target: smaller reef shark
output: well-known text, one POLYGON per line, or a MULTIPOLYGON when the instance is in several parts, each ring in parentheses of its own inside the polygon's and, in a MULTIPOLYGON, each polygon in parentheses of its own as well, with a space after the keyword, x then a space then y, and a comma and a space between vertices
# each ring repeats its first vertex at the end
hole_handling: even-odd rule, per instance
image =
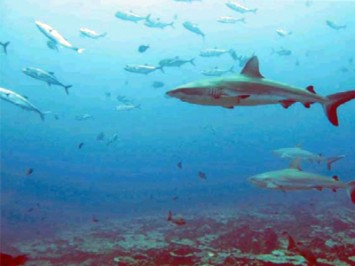
POLYGON ((250 183, 261 188, 273 189, 278 190, 284 191, 305 190, 310 190, 315 189, 321 191, 324 189, 330 189, 335 192, 339 189, 345 189, 352 203, 355 204, 355 180, 347 183, 341 182, 337 176, 329 177, 324 176, 308 172, 304 172, 300 170, 299 159, 294 159, 290 164, 289 168, 275 171, 267 172, 253 176, 248 179, 250 183))

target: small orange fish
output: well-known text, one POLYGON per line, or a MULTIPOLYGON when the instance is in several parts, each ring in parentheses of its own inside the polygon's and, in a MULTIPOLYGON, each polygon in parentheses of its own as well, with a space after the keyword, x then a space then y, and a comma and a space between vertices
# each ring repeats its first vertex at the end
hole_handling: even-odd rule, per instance
POLYGON ((184 219, 181 217, 177 218, 173 218, 172 216, 172 212, 170 211, 169 210, 167 221, 171 222, 179 226, 185 225, 186 223, 185 219, 184 219))

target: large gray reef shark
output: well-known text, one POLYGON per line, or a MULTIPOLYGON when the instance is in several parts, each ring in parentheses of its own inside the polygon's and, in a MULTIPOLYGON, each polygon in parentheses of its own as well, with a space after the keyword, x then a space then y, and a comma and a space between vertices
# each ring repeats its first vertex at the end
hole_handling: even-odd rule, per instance
POLYGON ((79 48, 75 47, 67 40, 56 30, 51 27, 51 26, 40 21, 36 21, 35 23, 39 30, 51 41, 51 47, 59 45, 75 51, 79 53, 81 53, 85 50, 83 48, 79 48))
POLYGON ((28 100, 24 97, 17 93, 13 91, 3 88, 0 87, 0 98, 3 100, 13 104, 20 107, 25 110, 29 111, 33 111, 39 114, 42 120, 43 122, 45 113, 41 111, 28 100))
POLYGON ((257 186, 262 188, 273 189, 284 191, 305 190, 310 190, 315 189, 320 191, 323 189, 330 189, 335 192, 339 189, 346 189, 349 197, 355 205, 355 180, 348 183, 341 182, 337 176, 329 177, 324 176, 299 170, 299 160, 295 158, 292 162, 289 168, 276 171, 267 172, 253 176, 248 179, 250 183, 257 186))
POLYGON ((180 99, 182 101, 201 105, 220 106, 226 108, 234 108, 234 106, 250 106, 274 104, 279 104, 286 108, 297 102, 301 103, 308 109, 313 103, 319 103, 323 106, 326 116, 333 125, 338 126, 337 108, 341 105, 355 98, 355 90, 337 93, 327 96, 319 96, 314 90, 313 86, 309 86, 305 89, 292 86, 282 83, 265 79, 259 71, 259 62, 257 57, 253 56, 245 65, 240 74, 227 77, 215 78, 188 83, 166 93, 169 96, 180 99))

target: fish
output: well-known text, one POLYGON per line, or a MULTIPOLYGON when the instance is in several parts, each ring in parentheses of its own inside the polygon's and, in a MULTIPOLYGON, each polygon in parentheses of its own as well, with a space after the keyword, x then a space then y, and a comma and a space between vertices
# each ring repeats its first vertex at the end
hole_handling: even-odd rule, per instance
POLYGON ((53 50, 59 51, 58 47, 55 42, 54 42, 50 40, 48 41, 47 42, 48 49, 49 48, 53 50))
POLYGON ((10 43, 9 41, 4 43, 0 42, 1 47, 2 45, 3 51, 6 55, 7 53, 7 48, 10 43))
POLYGON ((181 161, 177 163, 177 167, 180 169, 182 169, 182 162, 181 161))
POLYGON ((142 65, 137 65, 133 64, 129 65, 126 65, 123 69, 129 72, 135 73, 142 74, 146 75, 151 73, 157 70, 161 70, 164 74, 163 66, 155 67, 157 66, 148 65, 146 64, 142 65))
POLYGON ((3 100, 13 104, 20 107, 25 110, 30 111, 36 112, 40 117, 43 122, 45 119, 45 114, 50 112, 43 112, 41 111, 28 100, 23 96, 13 91, 3 88, 0 87, 0 98, 3 100))
POLYGON ((76 51, 77 53, 81 53, 85 50, 83 48, 79 48, 75 47, 69 42, 56 30, 51 27, 51 26, 40 21, 35 21, 35 23, 37 27, 53 44, 62 46, 63 47, 76 51))
POLYGON ((355 180, 347 183, 341 182, 337 176, 329 177, 316 174, 315 173, 305 172, 302 171, 300 165, 300 159, 294 159, 289 166, 289 168, 280 170, 262 173, 248 178, 249 182, 254 185, 261 188, 272 189, 283 191, 310 190, 317 189, 315 190, 321 191, 324 189, 329 189, 335 192, 339 189, 345 189, 352 203, 355 204, 355 180))
POLYGON ((209 48, 201 51, 199 55, 202 57, 218 57, 224 54, 230 53, 230 52, 234 50, 230 50, 214 48, 209 48))
POLYGON ((164 22, 160 21, 160 18, 153 20, 149 17, 147 17, 144 23, 145 26, 152 28, 158 28, 163 29, 168 26, 174 28, 174 22, 164 22))
POLYGON ((99 222, 99 221, 94 215, 92 218, 92 222, 95 223, 99 222))
POLYGON ((69 88, 73 87, 71 86, 73 85, 65 85, 63 84, 56 78, 54 73, 52 72, 48 72, 42 69, 38 68, 31 67, 27 67, 22 69, 22 72, 28 76, 29 76, 35 79, 40 80, 47 83, 49 85, 47 86, 55 85, 60 86, 64 88, 67 95, 69 95, 69 88))
POLYGON ((84 37, 87 37, 93 39, 97 39, 105 37, 107 34, 107 32, 102 33, 100 34, 93 30, 83 27, 82 26, 79 30, 81 35, 84 37))
POLYGON ((220 76, 230 72, 234 73, 232 72, 234 72, 233 65, 230 69, 224 70, 226 69, 221 69, 217 67, 211 68, 213 69, 203 70, 201 73, 206 76, 220 76))
POLYGON ((235 1, 229 0, 228 2, 227 0, 226 6, 233 10, 237 12, 242 13, 242 14, 251 12, 252 13, 256 13, 257 9, 258 8, 251 9, 244 6, 240 4, 239 4, 235 1))
POLYGON ((103 141, 105 137, 105 134, 102 132, 98 134, 96 138, 97 141, 103 141))
POLYGON ((83 147, 84 143, 82 141, 80 144, 79 142, 78 149, 81 149, 83 147))
POLYGON ((31 212, 35 209, 32 207, 28 209, 27 212, 31 212))
POLYGON ((279 55, 280 56, 290 56, 292 53, 292 51, 284 48, 280 48, 279 50, 276 50, 272 48, 272 50, 271 54, 275 54, 275 53, 279 55))
POLYGON ((129 21, 137 23, 139 21, 145 20, 150 17, 150 14, 146 16, 142 16, 134 13, 134 12, 130 10, 131 11, 125 12, 120 11, 116 12, 115 17, 122 20, 129 21))
POLYGON ((94 119, 94 117, 92 115, 88 114, 85 114, 81 115, 77 115, 75 118, 76 120, 81 121, 85 120, 94 119))
POLYGON ((149 49, 150 46, 148 45, 141 45, 138 47, 138 51, 141 53, 143 53, 148 49, 149 49))
POLYGON ((168 215, 167 221, 170 222, 171 222, 179 226, 181 226, 186 225, 186 221, 185 219, 181 217, 173 218, 171 210, 170 212, 169 210, 168 215))
POLYGON ((284 148, 278 149, 273 151, 274 154, 281 158, 286 159, 294 159, 298 158, 298 159, 306 161, 319 163, 324 162, 326 163, 328 170, 331 170, 332 166, 333 163, 341 159, 345 158, 345 155, 336 156, 330 157, 325 157, 320 154, 316 154, 298 147, 293 147, 291 148, 284 148))
POLYGON ((327 25, 331 28, 335 30, 338 30, 347 28, 347 25, 343 24, 345 25, 341 25, 335 22, 330 20, 326 20, 326 25, 327 25))
POLYGON ((300 242, 296 242, 293 237, 286 232, 282 232, 282 235, 288 238, 288 245, 287 250, 293 252, 300 254, 303 257, 307 260, 309 266, 317 265, 317 257, 307 248, 300 242))
POLYGON ((201 171, 199 171, 198 174, 198 176, 200 179, 207 180, 207 178, 206 173, 205 173, 201 171))
POLYGON ((181 59, 181 58, 177 56, 173 58, 169 58, 163 59, 159 61, 159 65, 162 67, 180 67, 185 64, 188 63, 189 63, 194 66, 195 66, 194 59, 195 61, 195 58, 189 59, 181 59))
POLYGON ((165 84, 162 82, 158 81, 154 81, 152 84, 152 87, 155 88, 160 88, 164 86, 165 84))
POLYGON ((26 172, 26 176, 28 176, 32 174, 34 170, 33 168, 29 168, 26 172))
POLYGON ((116 111, 130 111, 136 109, 140 109, 140 105, 128 104, 123 104, 121 105, 117 105, 116 107, 116 111))
POLYGON ((240 18, 237 18, 229 16, 222 16, 216 21, 224 24, 235 24, 239 22, 246 23, 245 19, 244 17, 240 18))
POLYGON ((106 145, 109 146, 110 145, 118 140, 118 134, 114 134, 107 142, 106 145))
POLYGON ((288 36, 292 34, 292 31, 288 31, 283 29, 277 29, 276 32, 280 37, 284 37, 288 36))
POLYGON ((200 29, 198 25, 193 23, 189 21, 185 21, 183 24, 183 27, 191 32, 192 32, 203 37, 204 39, 205 35, 201 29, 200 29))
POLYGON ((122 95, 119 95, 116 97, 117 101, 118 101, 125 104, 130 104, 130 100, 129 99, 128 100, 126 96, 122 95))
POLYGON ((27 255, 22 255, 14 256, 4 253, 1 252, 0 255, 0 259, 1 265, 6 266, 16 266, 25 265, 25 264, 28 260, 28 259, 27 255))
POLYGON ((235 106, 250 106, 274 104, 279 104, 286 109, 296 102, 300 102, 308 109, 312 104, 317 103, 321 104, 328 119, 332 125, 337 126, 339 125, 337 110, 339 106, 351 100, 355 99, 355 90, 346 91, 324 96, 318 95, 315 91, 313 86, 309 86, 305 89, 266 79, 260 72, 259 67, 259 61, 257 56, 253 56, 248 61, 242 70, 240 74, 233 75, 221 78, 213 78, 205 80, 187 83, 165 93, 166 95, 189 103, 203 105, 218 106, 231 109, 235 106))

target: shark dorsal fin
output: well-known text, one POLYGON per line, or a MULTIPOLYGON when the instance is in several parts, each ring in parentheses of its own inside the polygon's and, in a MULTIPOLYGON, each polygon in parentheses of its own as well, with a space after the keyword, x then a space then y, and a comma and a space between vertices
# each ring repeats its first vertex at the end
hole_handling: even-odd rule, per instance
POLYGON ((241 72, 241 74, 251 77, 258 78, 264 78, 261 74, 259 70, 259 62, 257 57, 256 56, 252 56, 247 62, 241 72))
POLYGON ((302 171, 300 164, 300 159, 298 158, 296 158, 292 160, 289 166, 290 169, 295 169, 301 171, 302 171))

